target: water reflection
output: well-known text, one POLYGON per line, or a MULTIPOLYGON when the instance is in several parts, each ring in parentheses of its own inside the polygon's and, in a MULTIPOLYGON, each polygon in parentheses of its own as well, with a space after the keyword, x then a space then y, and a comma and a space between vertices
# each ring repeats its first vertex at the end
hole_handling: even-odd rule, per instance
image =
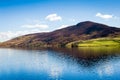
POLYGON ((120 48, 116 47, 112 48, 113 47, 105 47, 99 48, 101 47, 93 48, 88 48, 87 47, 83 48, 76 49, 76 48, 71 49, 61 48, 51 48, 35 50, 29 50, 11 49, 0 49, 0 80, 118 80, 120 79, 119 74, 120 76, 120 69, 119 71, 120 63, 120 48))
POLYGON ((59 52, 59 54, 66 56, 65 55, 68 57, 70 57, 76 60, 76 62, 77 60, 79 64, 83 64, 84 67, 90 67, 96 65, 96 63, 99 63, 99 61, 104 61, 104 62, 108 61, 108 60, 113 58, 118 57, 120 56, 120 47, 82 47, 78 48, 74 48, 70 49, 66 48, 53 48, 51 49, 50 47, 50 51, 51 50, 59 52))

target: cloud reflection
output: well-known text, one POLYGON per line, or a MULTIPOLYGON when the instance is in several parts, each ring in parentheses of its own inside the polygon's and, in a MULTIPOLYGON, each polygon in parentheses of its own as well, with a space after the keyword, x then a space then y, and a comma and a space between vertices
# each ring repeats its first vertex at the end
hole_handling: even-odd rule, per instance
POLYGON ((114 69, 112 64, 108 63, 104 64, 106 65, 101 66, 98 68, 98 72, 99 76, 103 76, 106 75, 110 76, 114 73, 114 69))

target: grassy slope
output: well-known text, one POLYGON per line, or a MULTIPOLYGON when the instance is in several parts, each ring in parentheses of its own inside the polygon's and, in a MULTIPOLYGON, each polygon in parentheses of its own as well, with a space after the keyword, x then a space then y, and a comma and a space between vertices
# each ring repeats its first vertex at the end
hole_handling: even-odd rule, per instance
POLYGON ((99 39, 94 39, 82 41, 78 41, 69 43, 65 46, 70 47, 72 46, 73 47, 96 47, 109 46, 113 47, 114 46, 120 46, 120 38, 97 38, 99 39))

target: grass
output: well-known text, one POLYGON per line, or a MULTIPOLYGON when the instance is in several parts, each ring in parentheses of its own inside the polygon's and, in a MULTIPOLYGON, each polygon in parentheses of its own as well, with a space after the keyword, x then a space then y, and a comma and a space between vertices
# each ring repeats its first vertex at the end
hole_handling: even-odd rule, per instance
POLYGON ((97 38, 99 39, 94 39, 82 41, 72 42, 73 43, 69 43, 65 46, 70 47, 70 46, 73 47, 100 47, 104 46, 107 47, 120 46, 120 38, 97 38))

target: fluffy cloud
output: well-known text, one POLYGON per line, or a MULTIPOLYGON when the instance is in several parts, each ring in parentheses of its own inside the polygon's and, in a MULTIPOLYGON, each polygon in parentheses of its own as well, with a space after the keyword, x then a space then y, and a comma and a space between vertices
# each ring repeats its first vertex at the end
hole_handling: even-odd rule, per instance
POLYGON ((44 19, 51 21, 55 21, 62 20, 62 17, 57 15, 58 14, 51 14, 45 17, 47 18, 44 19))
POLYGON ((0 42, 6 41, 10 39, 15 38, 15 37, 24 35, 34 33, 45 32, 49 32, 47 31, 43 31, 42 29, 42 31, 38 29, 34 29, 32 30, 18 31, 14 32, 10 31, 4 32, 0 32, 0 42))
POLYGON ((63 25, 58 28, 59 29, 60 29, 70 26, 68 25, 63 25))
POLYGON ((42 24, 37 24, 31 25, 33 24, 28 24, 26 25, 22 25, 22 27, 27 28, 35 28, 44 29, 48 28, 48 25, 42 24))
POLYGON ((96 17, 99 17, 103 19, 110 19, 114 17, 113 15, 105 14, 98 13, 97 12, 96 17))

